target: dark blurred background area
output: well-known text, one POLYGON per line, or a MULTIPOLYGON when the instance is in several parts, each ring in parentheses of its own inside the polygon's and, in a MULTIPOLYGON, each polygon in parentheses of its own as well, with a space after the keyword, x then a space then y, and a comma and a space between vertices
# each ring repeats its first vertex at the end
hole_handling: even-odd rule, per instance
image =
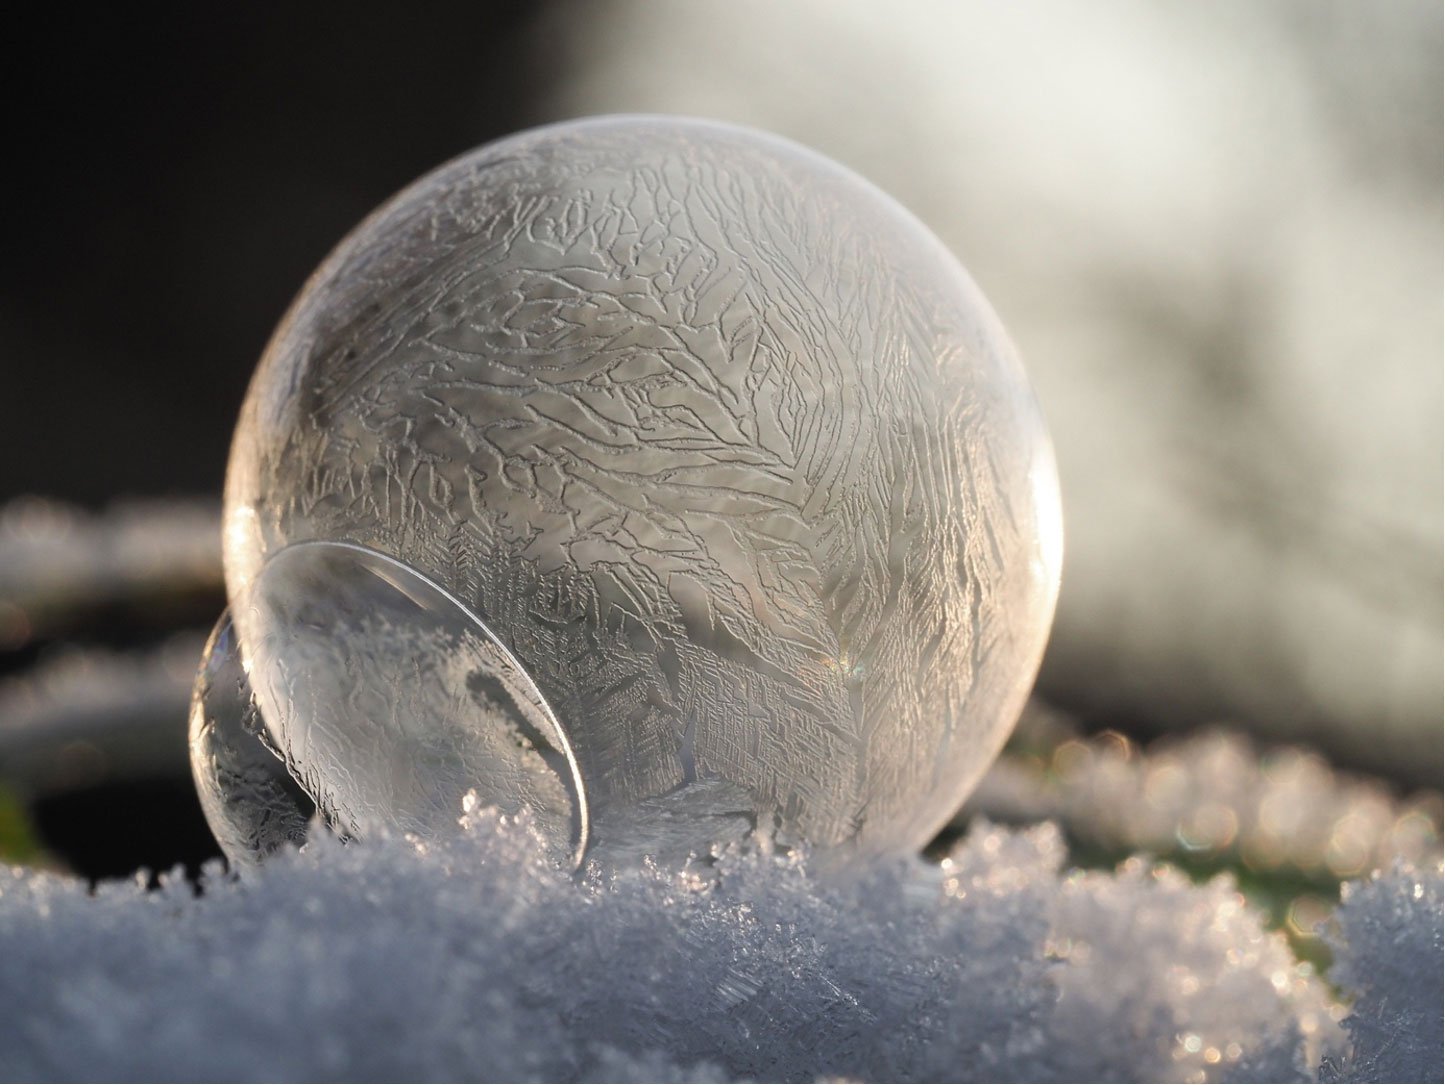
MULTIPOLYGON (((1064 492, 1067 552, 1058 623, 1038 689, 1074 730, 1032 729, 1062 743, 1108 732, 1129 746, 1227 723, 1263 749, 1289 742, 1320 751, 1316 769, 1373 775, 1396 800, 1441 783, 1442 527, 1441 13, 1438 3, 990 4, 519 2, 168 6, 89 13, 37 8, 9 34, 5 75, 10 151, 0 292, 0 838, 28 817, 53 856, 94 877, 203 859, 214 850, 189 790, 184 742, 186 694, 206 629, 223 607, 214 521, 233 423, 255 362, 290 300, 333 245, 383 199, 447 158, 523 126, 590 113, 632 111, 704 114, 775 131, 820 149, 874 180, 927 222, 969 267, 1017 340, 1054 432, 1064 492)), ((1439 818, 1429 802, 1381 822, 1439 818)))
POLYGON ((414 19, 381 4, 165 6, 77 15, 38 7, 7 47, 12 164, 6 175, 6 258, 0 265, 0 359, 6 392, 0 399, 0 494, 39 493, 97 506, 124 495, 218 495, 231 430, 249 375, 274 325, 312 269, 345 233, 387 196, 444 159, 524 124, 544 73, 534 69, 529 33, 544 5, 519 3, 431 4, 414 19))

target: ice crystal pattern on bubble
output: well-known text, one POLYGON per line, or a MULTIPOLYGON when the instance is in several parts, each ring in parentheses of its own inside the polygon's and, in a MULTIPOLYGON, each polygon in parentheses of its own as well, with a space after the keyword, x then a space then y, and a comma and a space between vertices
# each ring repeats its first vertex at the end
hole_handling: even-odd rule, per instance
MULTIPOLYGON (((227 481, 226 562, 233 605, 284 546, 318 539, 370 547, 417 570, 471 606, 524 665, 563 724, 585 781, 599 839, 626 810, 699 781, 719 779, 746 790, 781 828, 820 847, 853 843, 871 851, 917 846, 944 822, 1002 744, 1032 680, 1052 611, 1058 566, 1056 482, 1038 411, 1004 332, 963 269, 913 217, 849 171, 782 140, 720 125, 660 118, 614 118, 537 130, 485 147, 420 180, 361 226, 311 280, 271 343, 244 407, 227 481)), ((236 608, 243 645, 261 637, 236 608)))

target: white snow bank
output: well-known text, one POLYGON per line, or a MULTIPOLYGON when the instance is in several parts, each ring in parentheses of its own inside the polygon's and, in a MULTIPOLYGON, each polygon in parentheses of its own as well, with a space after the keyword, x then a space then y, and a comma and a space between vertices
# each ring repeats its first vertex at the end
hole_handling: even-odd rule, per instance
POLYGON ((1442 951, 1442 880, 1438 869, 1428 876, 1403 864, 1386 877, 1345 886, 1332 937, 1338 955, 1331 977, 1357 995, 1351 1014, 1343 1021, 1353 1043, 1344 1062, 1326 1066, 1323 1079, 1380 1082, 1440 1080, 1445 1059, 1445 1046, 1442 1042, 1442 1004, 1445 1000, 1445 955, 1442 951))
POLYGON ((1060 873, 1064 850, 1052 826, 1019 833, 978 826, 941 866, 918 858, 881 865, 849 884, 820 884, 797 860, 761 846, 725 852, 714 866, 571 878, 545 864, 528 826, 484 813, 455 842, 423 846, 392 838, 349 847, 324 838, 238 882, 212 870, 199 899, 177 874, 155 893, 124 882, 104 885, 92 896, 80 881, 17 868, 0 874, 1 1076, 10 1079, 717 1080, 721 1079, 1170 1080, 1310 1080, 1325 1056, 1332 1074, 1387 1066, 1400 1079, 1440 1075, 1440 875, 1399 871, 1352 894, 1342 912, 1342 981, 1363 993, 1347 1025, 1358 1046, 1351 1057, 1327 988, 1260 921, 1227 878, 1196 887, 1171 871, 1131 861, 1116 874, 1060 873), (1427 1033, 1418 1045, 1375 1040, 1408 1018, 1427 1033))

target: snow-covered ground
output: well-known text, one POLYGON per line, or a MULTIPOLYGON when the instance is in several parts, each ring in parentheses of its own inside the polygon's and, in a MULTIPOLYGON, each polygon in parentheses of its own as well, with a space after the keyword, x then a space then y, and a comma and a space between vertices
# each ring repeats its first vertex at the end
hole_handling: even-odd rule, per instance
POLYGON ((1314 1080, 1433 1080, 1441 1074, 1441 871, 1400 868, 1351 889, 1337 919, 1335 991, 1267 930, 1228 877, 1196 886, 1171 869, 1132 859, 1113 874, 1064 870, 1064 845, 1050 825, 1015 833, 980 822, 942 862, 900 858, 834 883, 815 880, 800 860, 758 843, 685 868, 567 875, 545 861, 529 827, 483 812, 465 817, 465 832, 448 843, 383 839, 345 847, 323 834, 240 881, 212 870, 199 896, 176 874, 154 893, 127 882, 100 885, 18 868, 0 876, 0 937, 5 1028, 0 1029, 0 1075, 7 1079, 224 1080, 674 1080, 1314 1080))

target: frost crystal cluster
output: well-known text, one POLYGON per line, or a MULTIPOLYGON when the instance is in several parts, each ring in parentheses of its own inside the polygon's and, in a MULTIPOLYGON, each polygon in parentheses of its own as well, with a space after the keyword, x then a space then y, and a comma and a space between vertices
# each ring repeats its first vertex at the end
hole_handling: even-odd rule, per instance
POLYGON ((1442 880, 1438 863, 1434 870, 1400 863, 1387 877, 1345 885, 1334 938, 1339 959, 1335 974, 1340 984, 1358 995, 1344 1025, 1353 1042, 1343 1063, 1329 1065, 1326 1080, 1388 1082, 1433 1080, 1445 1074, 1445 1045, 1442 1041, 1442 1005, 1445 1001, 1445 954, 1442 950, 1442 880))
POLYGON ((1341 913, 1336 980, 1354 1008, 1340 1030, 1344 1010, 1223 878, 1202 886, 1138 862, 1115 873, 1060 873, 1063 845, 1051 827, 1014 834, 980 824, 940 865, 913 857, 881 862, 848 882, 815 879, 798 860, 750 842, 723 849, 712 866, 605 869, 591 862, 574 878, 549 858, 528 823, 475 809, 456 836, 415 844, 382 832, 353 847, 318 833, 301 853, 287 848, 247 879, 211 874, 198 897, 178 876, 157 893, 24 870, 0 871, 0 997, 10 1009, 0 1037, 0 1073, 8 1079, 235 1080, 666 1080, 1305 1081, 1324 1068, 1335 1079, 1429 1080, 1440 1076, 1440 871, 1399 871, 1354 887, 1341 913))
POLYGON ((426 176, 370 217, 315 274, 272 339, 244 404, 227 477, 224 540, 233 632, 215 640, 240 660, 205 665, 248 684, 218 691, 204 674, 192 727, 198 781, 234 859, 269 851, 299 816, 283 780, 246 784, 271 758, 343 833, 363 835, 376 825, 430 834, 469 789, 509 812, 528 810, 562 853, 617 854, 638 838, 677 856, 756 825, 812 848, 819 863, 918 848, 946 822, 1002 745, 1035 674, 1054 607, 1060 557, 1058 492, 1051 451, 1035 402, 1004 330, 964 270, 914 217, 859 177, 810 151, 762 133, 672 117, 613 117, 543 128, 488 145, 426 176), (259 714, 249 732, 232 708, 254 702, 259 714))

